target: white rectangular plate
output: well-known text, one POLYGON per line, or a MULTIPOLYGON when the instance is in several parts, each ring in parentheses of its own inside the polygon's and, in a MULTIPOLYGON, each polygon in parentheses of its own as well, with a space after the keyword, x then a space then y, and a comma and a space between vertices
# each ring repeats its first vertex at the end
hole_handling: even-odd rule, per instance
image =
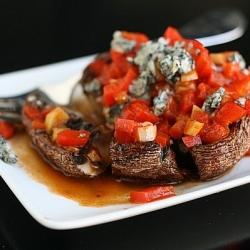
MULTIPOLYGON (((250 182, 250 157, 245 157, 228 173, 219 179, 195 185, 185 184, 176 187, 176 196, 146 204, 140 205, 127 204, 121 205, 109 206, 97 208, 81 206, 76 202, 54 194, 49 191, 47 187, 30 178, 28 174, 22 169, 17 166, 10 166, 0 161, 0 173, 2 177, 18 199, 35 220, 47 227, 54 229, 71 229, 85 227, 104 223, 126 218, 153 211, 165 208, 219 192, 248 183, 250 182)), ((82 71, 85 66, 93 59, 93 55, 76 59, 20 71, 0 75, 0 98, 22 93, 29 89, 33 89, 41 84, 47 83, 56 84, 82 71)))

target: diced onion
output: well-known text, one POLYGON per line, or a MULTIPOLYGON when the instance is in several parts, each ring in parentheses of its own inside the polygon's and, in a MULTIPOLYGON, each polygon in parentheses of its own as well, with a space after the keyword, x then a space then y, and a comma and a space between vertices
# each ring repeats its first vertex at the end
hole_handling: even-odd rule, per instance
POLYGON ((140 124, 140 125, 137 129, 137 137, 138 141, 143 142, 150 141, 154 141, 156 137, 157 131, 157 127, 151 123, 149 122, 144 122, 140 124))

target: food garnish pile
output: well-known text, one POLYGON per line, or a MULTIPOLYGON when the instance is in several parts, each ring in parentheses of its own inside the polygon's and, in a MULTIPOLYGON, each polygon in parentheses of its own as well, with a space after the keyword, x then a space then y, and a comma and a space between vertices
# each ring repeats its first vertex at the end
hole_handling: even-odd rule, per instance
POLYGON ((99 141, 103 134, 99 126, 94 126, 75 111, 64 107, 57 107, 42 101, 39 96, 28 96, 23 109, 23 124, 29 134, 34 145, 53 166, 67 175, 89 178, 97 177, 110 170, 116 178, 123 181, 138 182, 148 184, 149 188, 145 190, 131 192, 131 202, 140 203, 174 195, 173 185, 182 182, 187 179, 198 181, 206 181, 220 177, 235 165, 248 151, 250 147, 250 75, 246 63, 240 53, 236 51, 228 51, 220 53, 211 53, 198 41, 183 38, 175 28, 169 26, 160 38, 151 41, 145 34, 135 32, 119 31, 114 32, 110 50, 97 56, 84 70, 81 82, 84 93, 88 99, 98 104, 105 119, 105 126, 111 130, 113 136, 108 142, 108 155, 99 141))

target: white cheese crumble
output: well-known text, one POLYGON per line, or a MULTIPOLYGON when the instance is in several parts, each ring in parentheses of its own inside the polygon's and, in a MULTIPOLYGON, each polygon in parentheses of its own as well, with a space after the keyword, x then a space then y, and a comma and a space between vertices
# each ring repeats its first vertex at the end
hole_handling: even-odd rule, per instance
POLYGON ((234 53, 228 56, 228 61, 235 63, 238 63, 240 66, 241 70, 247 69, 246 68, 246 63, 242 55, 238 52, 234 52, 234 53))
POLYGON ((181 43, 176 43, 174 48, 168 45, 168 40, 162 37, 161 36, 158 40, 154 41, 149 41, 142 45, 136 56, 132 61, 131 57, 130 60, 133 64, 138 65, 141 76, 140 76, 131 84, 135 85, 139 85, 140 87, 136 88, 135 86, 131 87, 131 93, 135 95, 135 89, 141 89, 141 85, 144 86, 144 93, 146 90, 146 85, 150 85, 156 82, 157 75, 156 77, 157 72, 156 68, 157 66, 160 71, 168 82, 173 83, 179 80, 181 75, 190 71, 194 69, 195 65, 194 61, 191 56, 187 51, 182 48, 183 44, 181 43))
POLYGON ((169 98, 173 93, 168 89, 166 87, 166 89, 159 91, 158 97, 157 95, 153 100, 153 110, 154 114, 158 116, 162 115, 165 108, 166 108, 166 104, 169 98))
POLYGON ((5 139, 1 136, 0 137, 0 159, 6 163, 12 165, 14 165, 16 162, 17 164, 18 158, 15 154, 11 152, 11 149, 9 145, 5 139))
POLYGON ((115 31, 113 34, 113 38, 111 42, 111 48, 116 51, 124 54, 129 52, 132 51, 136 44, 136 42, 131 40, 131 41, 124 38, 123 37, 121 31, 115 31))
POLYGON ((246 100, 247 99, 243 97, 239 97, 236 101, 235 99, 235 103, 241 106, 241 107, 245 107, 246 100))
POLYGON ((216 92, 211 95, 207 97, 203 104, 202 108, 205 112, 210 113, 211 113, 217 108, 221 105, 221 101, 223 97, 225 94, 225 89, 222 87, 220 87, 216 92))
POLYGON ((165 57, 161 58, 159 58, 159 66, 162 73, 165 77, 168 82, 174 83, 179 80, 181 75, 186 73, 194 69, 195 65, 194 61, 189 53, 185 50, 181 48, 177 47, 176 48, 172 48, 165 57))
POLYGON ((134 97, 140 97, 144 95, 147 91, 148 88, 147 87, 148 78, 146 72, 142 72, 136 79, 132 81, 132 82, 129 86, 129 90, 130 94, 134 97))

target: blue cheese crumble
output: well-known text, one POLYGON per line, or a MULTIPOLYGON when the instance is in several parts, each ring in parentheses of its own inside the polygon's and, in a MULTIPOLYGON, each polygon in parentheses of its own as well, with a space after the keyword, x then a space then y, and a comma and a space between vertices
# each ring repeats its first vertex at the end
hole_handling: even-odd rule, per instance
POLYGON ((234 52, 233 54, 229 55, 227 59, 229 59, 227 60, 233 63, 238 63, 239 65, 241 70, 242 70, 246 69, 246 63, 242 55, 238 52, 234 52))
POLYGON ((113 38, 111 42, 111 48, 118 52, 122 53, 124 54, 129 52, 133 50, 136 45, 136 42, 131 40, 131 41, 124 38, 123 37, 121 31, 115 31, 113 34, 113 38))
POLYGON ((149 96, 147 96, 148 94, 149 87, 148 82, 148 78, 146 72, 142 72, 136 79, 132 81, 132 82, 129 86, 129 92, 133 97, 137 98, 148 99, 149 96))
POLYGON ((167 55, 162 58, 159 58, 159 66, 162 73, 165 76, 166 80, 170 82, 170 83, 174 83, 180 80, 180 76, 194 69, 195 65, 194 61, 191 56, 187 51, 182 48, 178 47, 177 47, 170 50, 169 51, 167 55))
POLYGON ((13 153, 12 153, 9 145, 5 139, 1 136, 0 137, 0 159, 4 162, 8 164, 13 165, 18 162, 18 157, 13 153))
POLYGON ((211 95, 207 97, 203 104, 202 109, 206 112, 210 114, 211 113, 217 108, 221 105, 222 98, 224 97, 225 93, 225 89, 222 87, 220 87, 216 92, 211 95))
POLYGON ((241 107, 245 107, 246 100, 247 99, 243 97, 239 97, 239 98, 235 100, 235 103, 241 106, 241 107))
POLYGON ((159 91, 158 97, 157 95, 153 100, 153 111, 156 116, 158 116, 162 115, 165 108, 166 108, 166 104, 170 96, 173 95, 173 92, 170 90, 166 88, 166 89, 159 91))
POLYGON ((186 73, 194 69, 195 65, 194 61, 191 56, 187 51, 182 48, 183 44, 181 43, 176 43, 174 47, 169 46, 167 39, 161 37, 155 41, 149 41, 142 45, 140 49, 137 53, 135 59, 129 58, 130 62, 139 67, 140 76, 132 82, 129 91, 132 96, 138 97, 147 91, 150 85, 154 84, 157 80, 160 71, 161 76, 171 83, 174 83, 179 80, 181 75, 186 73))

